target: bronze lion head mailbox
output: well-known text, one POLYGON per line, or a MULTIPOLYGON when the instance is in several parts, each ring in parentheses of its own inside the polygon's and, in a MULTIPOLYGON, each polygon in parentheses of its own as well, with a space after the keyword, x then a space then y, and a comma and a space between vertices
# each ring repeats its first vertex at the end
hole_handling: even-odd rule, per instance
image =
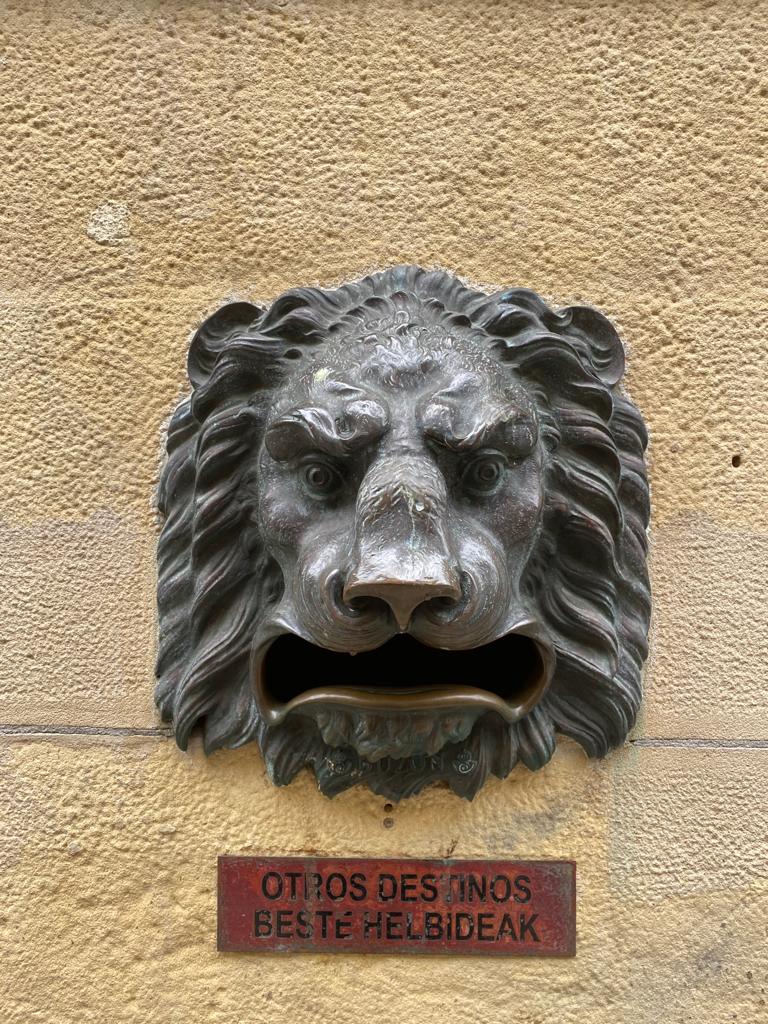
POLYGON ((396 800, 440 779, 470 798, 491 773, 504 778, 518 760, 535 770, 550 760, 557 731, 574 738, 593 757, 624 741, 638 708, 650 606, 645 560, 649 500, 644 464, 646 434, 639 412, 617 389, 625 365, 622 344, 606 317, 584 306, 555 311, 533 292, 518 288, 485 295, 443 272, 404 265, 331 290, 300 288, 284 293, 267 310, 244 302, 229 303, 203 323, 192 340, 188 365, 193 395, 179 406, 171 422, 158 503, 166 518, 158 548, 160 633, 157 702, 184 749, 194 727, 202 728, 206 751, 258 740, 273 782, 287 784, 305 765, 312 765, 323 793, 331 795, 359 782, 396 800))

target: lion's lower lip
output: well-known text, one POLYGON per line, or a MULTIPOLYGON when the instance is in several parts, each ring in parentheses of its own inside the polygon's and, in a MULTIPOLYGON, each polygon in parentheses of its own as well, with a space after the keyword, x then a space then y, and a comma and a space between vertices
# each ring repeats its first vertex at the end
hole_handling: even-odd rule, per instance
POLYGON ((474 708, 479 713, 494 711, 510 722, 520 720, 541 698, 551 678, 553 653, 547 644, 519 630, 483 646, 465 650, 446 650, 424 645, 409 636, 396 636, 380 647, 353 655, 318 647, 292 634, 279 635, 262 654, 256 680, 259 703, 268 721, 275 724, 294 711, 312 715, 320 705, 338 705, 386 714, 428 710, 436 712, 474 708))

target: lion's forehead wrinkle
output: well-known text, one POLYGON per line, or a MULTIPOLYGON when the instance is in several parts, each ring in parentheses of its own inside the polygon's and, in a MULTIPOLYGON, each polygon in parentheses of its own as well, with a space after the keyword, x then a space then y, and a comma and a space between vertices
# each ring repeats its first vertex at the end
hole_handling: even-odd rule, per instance
POLYGON ((390 390, 409 390, 423 386, 440 372, 444 377, 447 366, 453 366, 454 375, 472 377, 481 388, 484 378, 501 377, 504 371, 488 345, 485 333, 454 323, 433 323, 434 313, 417 302, 411 311, 398 310, 396 320, 378 321, 374 318, 355 319, 356 326, 353 331, 328 329, 325 340, 309 356, 315 379, 318 383, 337 376, 347 380, 352 373, 357 383, 390 390))
POLYGON ((330 377, 326 375, 318 378, 317 373, 314 376, 315 382, 323 383, 324 391, 341 397, 354 398, 361 398, 366 397, 366 392, 361 388, 341 379, 330 377))
POLYGON ((464 371, 459 371, 455 377, 446 387, 442 388, 433 396, 433 400, 437 400, 441 398, 462 397, 466 397, 473 389, 479 390, 484 383, 482 377, 476 372, 469 370, 464 371))
POLYGON ((369 469, 361 485, 358 497, 358 507, 363 508, 389 508, 403 505, 412 513, 434 512, 443 507, 447 498, 445 479, 431 458, 425 453, 395 451, 380 456, 369 469))
POLYGON ((362 525, 377 521, 380 517, 396 511, 403 511, 414 521, 433 521, 444 510, 446 497, 443 487, 421 484, 416 485, 413 481, 399 479, 378 482, 375 486, 362 488, 358 500, 358 511, 362 525))
POLYGON ((382 436, 389 424, 390 420, 389 409, 383 404, 373 399, 361 398, 350 402, 345 405, 340 415, 336 417, 335 423, 340 432, 345 436, 354 435, 364 441, 376 440, 382 436))

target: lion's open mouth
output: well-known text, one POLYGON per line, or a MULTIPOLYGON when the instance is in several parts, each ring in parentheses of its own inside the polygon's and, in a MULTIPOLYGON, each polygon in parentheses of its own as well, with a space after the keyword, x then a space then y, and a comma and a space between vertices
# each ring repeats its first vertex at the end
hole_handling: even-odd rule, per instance
POLYGON ((385 713, 474 706, 478 711, 496 711, 508 721, 517 721, 539 701, 548 685, 552 669, 552 652, 548 646, 518 631, 483 646, 464 650, 445 650, 423 645, 411 636, 398 635, 376 649, 352 655, 318 647, 290 633, 277 637, 266 650, 258 673, 257 686, 263 709, 276 722, 292 711, 311 712, 317 704, 339 704, 385 713))

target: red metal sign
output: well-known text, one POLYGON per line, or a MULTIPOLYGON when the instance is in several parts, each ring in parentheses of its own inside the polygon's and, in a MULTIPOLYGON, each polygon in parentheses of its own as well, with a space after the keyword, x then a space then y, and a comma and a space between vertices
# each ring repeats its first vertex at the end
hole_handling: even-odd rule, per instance
POLYGON ((218 949, 222 951, 302 952, 447 953, 525 956, 575 956, 575 862, 566 861, 407 860, 308 858, 268 858, 221 856, 218 863, 218 949))

